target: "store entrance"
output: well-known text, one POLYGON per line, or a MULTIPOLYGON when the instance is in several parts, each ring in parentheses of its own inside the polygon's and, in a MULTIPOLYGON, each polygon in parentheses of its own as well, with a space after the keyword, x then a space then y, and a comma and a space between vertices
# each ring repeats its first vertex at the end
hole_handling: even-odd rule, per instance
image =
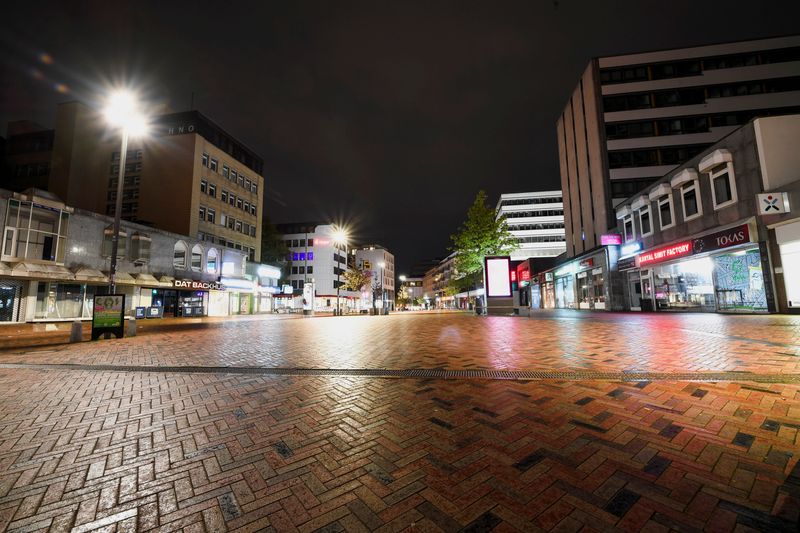
POLYGON ((641 305, 642 293, 642 285, 639 272, 631 272, 628 274, 629 282, 630 308, 633 311, 641 311, 642 309, 641 305))
POLYGON ((10 322, 15 321, 15 312, 18 305, 21 286, 16 281, 6 285, 7 281, 0 285, 0 322, 10 322))
POLYGON ((152 305, 154 306, 163 308, 163 317, 172 317, 176 316, 177 302, 177 290, 153 290, 152 305))

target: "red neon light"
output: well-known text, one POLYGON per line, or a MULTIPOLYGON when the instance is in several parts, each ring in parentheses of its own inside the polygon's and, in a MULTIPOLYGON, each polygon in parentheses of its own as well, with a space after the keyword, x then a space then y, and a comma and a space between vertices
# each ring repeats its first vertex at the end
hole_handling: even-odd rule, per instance
POLYGON ((692 254, 692 241, 687 241, 685 242, 679 243, 666 247, 644 252, 638 255, 637 260, 639 266, 661 262, 692 254))
POLYGON ((528 281, 532 278, 531 277, 530 271, 526 270, 523 270, 521 274, 521 280, 524 281, 528 281))
POLYGON ((511 272, 510 270, 511 282, 516 281, 516 272, 512 270, 511 272))

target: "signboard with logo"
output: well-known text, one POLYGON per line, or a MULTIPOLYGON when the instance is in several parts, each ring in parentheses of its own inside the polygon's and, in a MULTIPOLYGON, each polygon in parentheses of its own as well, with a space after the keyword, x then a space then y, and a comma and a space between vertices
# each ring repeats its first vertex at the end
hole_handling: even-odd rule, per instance
POLYGON ((686 241, 680 243, 640 253, 636 258, 637 265, 640 266, 654 264, 679 258, 692 254, 692 241, 686 241))
POLYGON ((146 318, 163 318, 163 307, 159 306, 151 306, 147 308, 147 313, 146 318))
POLYGON ((138 319, 142 318, 142 319, 146 317, 146 307, 136 307, 135 310, 135 318, 138 319))
POLYGON ((579 268, 589 268, 594 266, 594 259, 592 258, 588 258, 583 260, 579 261, 579 268))
POLYGON ((622 245, 622 234, 602 234, 601 237, 601 245, 622 245))
POLYGON ((744 224, 733 228, 708 235, 693 240, 693 253, 696 254, 716 250, 750 242, 749 226, 744 224))
POLYGON ((225 286, 219 282, 213 281, 182 280, 173 280, 173 286, 177 288, 183 288, 195 290, 225 290, 225 286))
POLYGON ((632 269, 636 267, 636 257, 628 257, 626 258, 622 258, 617 261, 617 270, 621 271, 628 270, 632 269))
POLYGON ((765 215, 784 214, 790 212, 789 197, 787 193, 775 192, 771 193, 757 194, 758 211, 760 215, 765 215))
POLYGON ((96 295, 94 299, 92 321, 91 339, 94 340, 107 333, 112 334, 118 338, 122 338, 124 333, 124 321, 125 295, 119 294, 111 294, 107 295, 96 295))
POLYGON ((510 269, 510 257, 506 256, 492 256, 485 258, 486 285, 487 289, 486 293, 488 297, 512 297, 510 269))

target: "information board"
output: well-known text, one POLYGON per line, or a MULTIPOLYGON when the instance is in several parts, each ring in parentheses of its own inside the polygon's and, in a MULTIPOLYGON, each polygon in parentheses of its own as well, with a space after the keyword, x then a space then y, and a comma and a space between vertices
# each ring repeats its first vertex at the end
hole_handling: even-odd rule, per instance
POLYGON ((91 340, 95 340, 105 334, 113 334, 118 338, 122 338, 124 334, 124 321, 125 295, 121 294, 111 294, 107 295, 96 295, 94 299, 92 322, 91 340))

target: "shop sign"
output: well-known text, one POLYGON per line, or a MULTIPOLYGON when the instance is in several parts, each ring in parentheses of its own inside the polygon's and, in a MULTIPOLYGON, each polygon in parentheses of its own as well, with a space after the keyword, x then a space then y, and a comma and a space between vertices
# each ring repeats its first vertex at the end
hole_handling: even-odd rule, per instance
POLYGON ((636 242, 629 243, 625 245, 620 248, 620 252, 621 256, 629 256, 637 253, 642 250, 642 244, 638 241, 634 241, 636 242))
POLYGON ((594 266, 594 262, 593 258, 589 258, 587 259, 581 260, 579 263, 579 267, 582 268, 588 268, 594 266))
POLYGON ((229 289, 237 289, 241 291, 252 292, 255 288, 255 282, 245 279, 231 278, 227 278, 223 277, 221 280, 222 286, 229 289))
POLYGON ((521 281, 531 281, 531 275, 529 270, 523 270, 521 273, 521 281))
POLYGON ((601 245, 622 245, 622 234, 602 234, 601 237, 601 245))
POLYGON ((553 280, 553 273, 551 272, 546 272, 545 275, 545 281, 548 282, 552 282, 553 280))
POLYGON ((136 307, 135 310, 135 318, 138 319, 144 319, 146 316, 146 307, 136 307))
POLYGON ((196 126, 193 124, 180 124, 178 125, 174 125, 167 128, 167 135, 173 135, 190 133, 194 133, 196 130, 196 126))
POLYGON ((765 215, 782 214, 790 212, 789 198, 787 193, 777 192, 770 193, 758 194, 757 197, 758 207, 760 215, 765 215))
POLYGON ((94 299, 92 321, 91 339, 94 340, 107 333, 112 334, 118 338, 122 338, 124 333, 124 319, 125 295, 119 294, 110 294, 106 295, 96 295, 94 299))
POLYGON ((695 239, 693 242, 693 253, 697 254, 705 252, 729 247, 750 242, 749 228, 747 224, 695 239))
POLYGON ((687 241, 669 246, 641 253, 637 257, 637 262, 638 266, 659 263, 692 254, 692 241, 687 241))
POLYGON ((626 258, 622 258, 617 261, 617 268, 619 271, 632 269, 636 267, 636 257, 628 257, 626 258))
POLYGON ((209 282, 193 280, 173 280, 173 286, 177 288, 185 288, 195 290, 225 290, 224 285, 218 282, 213 281, 209 282))
POLYGON ((284 284, 282 287, 282 293, 286 295, 290 295, 293 294, 293 289, 292 285, 288 284, 284 284))

